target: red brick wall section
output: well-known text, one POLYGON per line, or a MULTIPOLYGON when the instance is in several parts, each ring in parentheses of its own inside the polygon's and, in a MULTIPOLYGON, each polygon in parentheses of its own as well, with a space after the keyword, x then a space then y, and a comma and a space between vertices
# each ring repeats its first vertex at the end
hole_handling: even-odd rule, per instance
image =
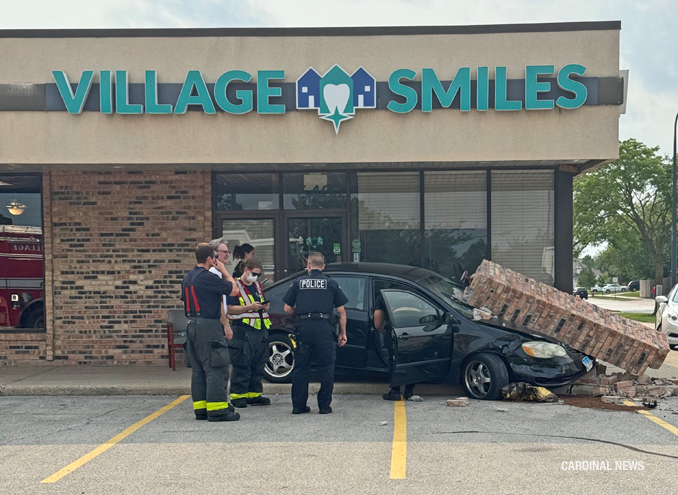
POLYGON ((51 236, 47 237, 46 264, 52 275, 47 281, 53 285, 52 312, 47 314, 48 332, 28 342, 14 343, 13 354, 7 354, 10 341, 0 336, 0 355, 4 355, 6 364, 23 364, 31 355, 33 360, 47 358, 52 340, 54 365, 168 365, 165 332, 167 310, 180 308, 179 289, 183 276, 195 263, 194 252, 195 244, 211 239, 211 221, 210 206, 211 176, 209 171, 82 172, 52 171, 47 180, 50 200, 45 209, 51 219, 51 236))
POLYGON ((642 375, 647 368, 659 368, 668 355, 669 345, 665 335, 570 295, 484 259, 473 278, 469 303, 476 308, 486 307, 495 315, 516 325, 555 339, 596 358, 619 367, 635 375, 642 375))

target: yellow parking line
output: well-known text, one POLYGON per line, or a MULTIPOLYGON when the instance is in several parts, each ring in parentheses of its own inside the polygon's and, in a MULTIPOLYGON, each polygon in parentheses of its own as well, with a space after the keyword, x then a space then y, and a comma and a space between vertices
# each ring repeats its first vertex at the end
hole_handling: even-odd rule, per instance
POLYGON ((184 395, 126 429, 106 442, 54 474, 41 481, 41 483, 54 483, 58 481, 62 478, 98 456, 143 426, 166 412, 191 396, 184 395))
MULTIPOLYGON (((674 434, 678 436, 678 428, 666 422, 654 415, 644 410, 638 410, 637 412, 645 416, 650 420, 666 429, 674 434)), ((623 400, 624 404, 628 406, 637 406, 632 402, 627 400, 623 400)))
POLYGON ((394 407, 394 429, 392 451, 390 479, 404 479, 406 476, 406 462, 407 446, 405 401, 396 401, 394 407))

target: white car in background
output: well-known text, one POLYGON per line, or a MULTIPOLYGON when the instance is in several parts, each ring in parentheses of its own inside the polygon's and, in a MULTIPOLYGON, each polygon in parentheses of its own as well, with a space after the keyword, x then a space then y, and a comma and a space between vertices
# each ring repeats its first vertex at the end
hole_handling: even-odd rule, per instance
POLYGON ((667 296, 656 296, 655 301, 657 306, 656 310, 655 329, 667 335, 668 341, 671 349, 675 350, 678 346, 678 284, 670 292, 667 296))
POLYGON ((624 292, 628 291, 626 286, 622 286, 618 284, 606 284, 601 290, 601 291, 606 293, 617 292, 624 292))

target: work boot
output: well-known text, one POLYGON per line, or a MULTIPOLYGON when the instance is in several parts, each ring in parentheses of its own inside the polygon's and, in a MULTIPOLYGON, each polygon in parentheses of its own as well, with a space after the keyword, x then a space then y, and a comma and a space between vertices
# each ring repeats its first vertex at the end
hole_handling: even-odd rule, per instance
POLYGON ((389 392, 390 393, 384 394, 382 396, 384 400, 398 401, 401 400, 400 388, 396 388, 391 388, 389 392))
POLYGON ((300 414, 309 413, 311 409, 310 408, 309 406, 305 406, 302 408, 293 408, 292 414, 300 414))
POLYGON ((232 421, 239 421, 240 417, 239 413, 235 412, 230 405, 227 409, 212 412, 212 414, 208 414, 207 418, 209 422, 232 421))
POLYGON ((247 398, 245 402, 249 405, 256 406, 264 406, 272 404, 270 398, 268 398, 261 396, 257 396, 259 397, 251 398, 247 398))
POLYGON ((403 398, 406 400, 410 398, 414 395, 414 385, 410 385, 406 386, 403 394, 403 398))
POLYGON ((327 408, 320 408, 319 413, 320 414, 328 414, 332 413, 332 408, 329 406, 325 407, 327 408))
POLYGON ((246 398, 240 398, 231 401, 233 406, 237 408, 246 408, 248 402, 246 398))
POLYGON ((205 409, 196 409, 198 410, 194 410, 196 420, 207 420, 207 410, 205 409))

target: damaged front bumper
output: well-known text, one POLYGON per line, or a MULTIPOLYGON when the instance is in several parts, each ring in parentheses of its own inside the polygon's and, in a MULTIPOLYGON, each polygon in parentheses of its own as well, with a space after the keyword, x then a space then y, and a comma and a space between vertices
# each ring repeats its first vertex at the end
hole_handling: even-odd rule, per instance
POLYGON ((588 357, 591 366, 595 366, 596 360, 567 346, 563 346, 567 352, 567 356, 549 358, 545 359, 535 358, 526 354, 520 347, 516 348, 511 352, 505 355, 509 365, 512 381, 528 383, 549 388, 554 388, 570 384, 578 379, 589 371, 584 362, 588 357))

